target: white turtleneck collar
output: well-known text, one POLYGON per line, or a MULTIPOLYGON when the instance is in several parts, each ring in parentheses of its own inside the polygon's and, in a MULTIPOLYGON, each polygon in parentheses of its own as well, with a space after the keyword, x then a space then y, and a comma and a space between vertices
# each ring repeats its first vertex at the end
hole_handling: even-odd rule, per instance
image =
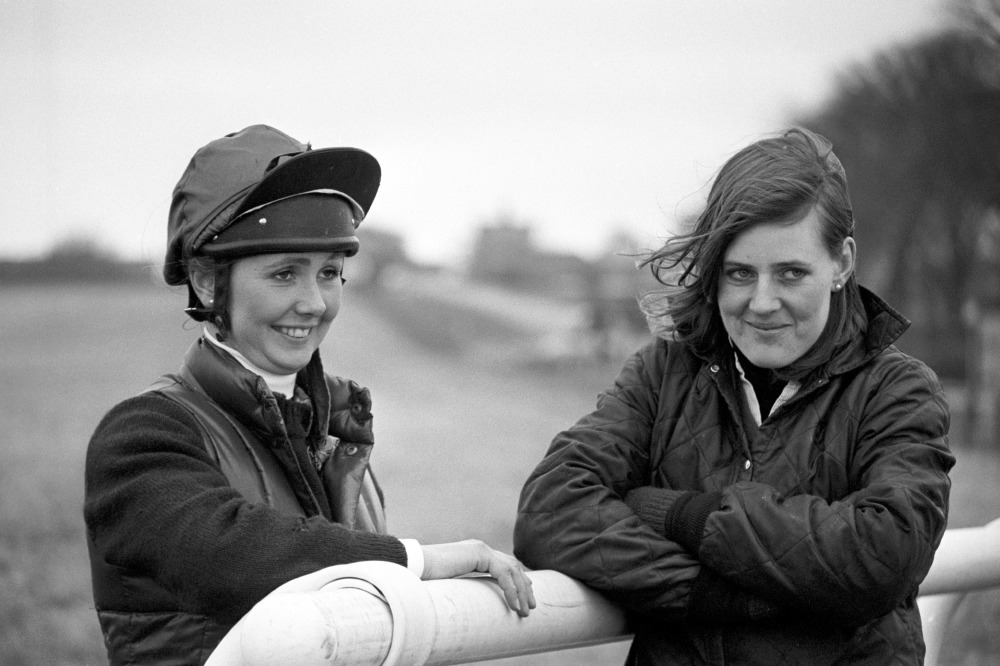
POLYGON ((296 374, 284 375, 279 375, 263 370, 254 364, 238 351, 217 339, 215 332, 206 327, 204 331, 204 336, 208 341, 229 354, 248 370, 263 378, 272 393, 281 393, 290 399, 294 394, 296 374))

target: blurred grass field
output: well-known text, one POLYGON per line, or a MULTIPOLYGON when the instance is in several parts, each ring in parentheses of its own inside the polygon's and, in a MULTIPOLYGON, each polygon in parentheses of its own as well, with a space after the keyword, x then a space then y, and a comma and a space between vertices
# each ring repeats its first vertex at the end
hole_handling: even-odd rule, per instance
MULTIPOLYGON (((87 442, 100 417, 116 402, 139 391, 160 374, 175 370, 197 331, 182 312, 185 294, 152 284, 146 285, 7 286, 0 288, 0 632, 0 664, 103 664, 106 659, 90 591, 90 578, 82 523, 83 463, 87 442)), ((515 363, 476 342, 486 338, 497 349, 514 333, 496 321, 457 316, 433 300, 347 292, 344 306, 322 350, 327 371, 356 379, 373 390, 377 443, 372 463, 386 492, 391 532, 429 542, 478 537, 508 552, 518 492, 525 477, 541 457, 553 435, 593 407, 597 393, 612 381, 621 361, 535 366, 515 363)), ((954 441, 959 459, 953 478, 951 527, 973 526, 1000 516, 1000 461, 997 456, 964 450, 954 441)), ((1000 592, 988 591, 968 597, 946 647, 946 664, 1000 663, 1000 592)), ((507 660, 503 664, 621 664, 625 648, 622 644, 507 660)))

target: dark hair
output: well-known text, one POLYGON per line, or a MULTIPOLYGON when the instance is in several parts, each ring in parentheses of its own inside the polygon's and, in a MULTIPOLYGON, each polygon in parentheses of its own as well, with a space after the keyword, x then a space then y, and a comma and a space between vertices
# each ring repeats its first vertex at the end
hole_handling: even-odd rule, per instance
POLYGON ((194 272, 214 274, 214 281, 213 300, 210 308, 203 304, 191 285, 189 276, 188 288, 189 292, 189 307, 184 310, 194 321, 208 321, 215 325, 218 330, 218 338, 224 341, 230 328, 230 321, 228 309, 229 292, 231 269, 237 258, 216 258, 201 254, 196 254, 188 259, 186 266, 187 275, 191 276, 194 272))
MULTIPOLYGON (((716 302, 723 257, 733 239, 748 228, 764 222, 799 222, 815 207, 821 223, 823 242, 833 257, 840 252, 845 238, 853 235, 854 224, 845 171, 826 138, 802 128, 791 128, 776 136, 759 140, 736 153, 722 166, 710 189, 706 206, 690 226, 690 231, 671 238, 659 249, 644 256, 639 266, 649 266, 654 277, 667 288, 645 295, 640 303, 655 333, 690 345, 699 354, 709 356, 727 337, 716 302)), ((833 292, 829 319, 818 341, 799 360, 777 372, 783 379, 799 379, 828 361, 837 347, 844 345, 865 329, 866 319, 856 279, 852 273, 841 291, 833 292)))

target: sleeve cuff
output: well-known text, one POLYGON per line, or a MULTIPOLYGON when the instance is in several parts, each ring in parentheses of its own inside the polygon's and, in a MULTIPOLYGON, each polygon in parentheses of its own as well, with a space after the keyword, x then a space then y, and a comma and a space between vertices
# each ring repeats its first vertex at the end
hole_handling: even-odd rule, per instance
POLYGON ((424 560, 422 548, 417 540, 405 538, 400 540, 406 550, 407 560, 407 569, 416 576, 422 579, 424 570, 424 560))
POLYGON ((687 495, 689 491, 681 491, 644 486, 628 492, 624 499, 625 504, 630 508, 643 523, 652 528, 661 536, 665 536, 665 522, 667 514, 674 503, 681 497, 687 495))
POLYGON ((683 545, 693 555, 697 556, 699 551, 705 525, 710 514, 721 506, 722 492, 713 491, 701 493, 697 492, 689 492, 676 499, 670 507, 664 520, 665 537, 683 545))

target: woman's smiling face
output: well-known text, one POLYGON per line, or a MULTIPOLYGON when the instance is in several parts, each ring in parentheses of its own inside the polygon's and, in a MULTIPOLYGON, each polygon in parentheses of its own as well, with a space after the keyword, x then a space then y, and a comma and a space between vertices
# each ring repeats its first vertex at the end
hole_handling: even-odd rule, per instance
POLYGON ((313 252, 292 252, 249 256, 236 261, 231 268, 229 300, 230 330, 226 342, 263 370, 280 375, 294 374, 306 365, 322 341, 339 310, 342 294, 342 275, 345 257, 343 253, 313 252))
POLYGON ((729 336, 751 363, 764 368, 782 368, 794 362, 809 350, 822 334, 830 313, 831 292, 845 283, 854 267, 855 247, 853 239, 846 238, 840 251, 833 257, 822 241, 819 213, 814 207, 802 220, 793 223, 781 222, 757 224, 736 236, 724 253, 718 289, 718 305, 723 324, 729 336))

